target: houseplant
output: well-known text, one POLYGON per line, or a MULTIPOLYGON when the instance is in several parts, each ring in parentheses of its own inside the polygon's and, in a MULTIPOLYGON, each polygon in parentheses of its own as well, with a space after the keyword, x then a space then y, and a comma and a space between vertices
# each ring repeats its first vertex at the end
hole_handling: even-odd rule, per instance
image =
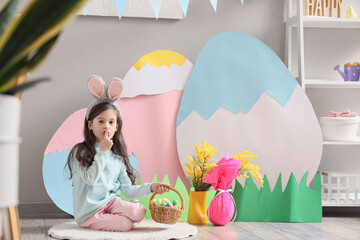
POLYGON ((65 0, 57 1, 41 0, 32 0, 18 16, 16 16, 16 8, 19 0, 9 0, 0 11, 0 123, 0 162, 1 166, 0 171, 0 208, 18 204, 18 145, 20 141, 18 136, 20 121, 20 102, 19 97, 13 96, 34 85, 39 82, 47 80, 49 78, 43 78, 30 81, 26 81, 26 75, 31 72, 42 63, 49 53, 58 39, 62 29, 88 0, 65 0))

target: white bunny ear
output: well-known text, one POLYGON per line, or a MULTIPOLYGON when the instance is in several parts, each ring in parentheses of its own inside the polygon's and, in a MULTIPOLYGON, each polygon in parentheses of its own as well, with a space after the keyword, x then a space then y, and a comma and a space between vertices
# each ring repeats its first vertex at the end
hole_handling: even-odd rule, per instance
POLYGON ((108 98, 114 102, 119 99, 123 91, 123 85, 121 81, 121 79, 117 78, 113 78, 109 84, 107 90, 107 92, 108 98))
POLYGON ((105 83, 101 77, 94 75, 93 75, 89 77, 88 83, 88 87, 92 95, 97 98, 102 98, 105 92, 105 83))

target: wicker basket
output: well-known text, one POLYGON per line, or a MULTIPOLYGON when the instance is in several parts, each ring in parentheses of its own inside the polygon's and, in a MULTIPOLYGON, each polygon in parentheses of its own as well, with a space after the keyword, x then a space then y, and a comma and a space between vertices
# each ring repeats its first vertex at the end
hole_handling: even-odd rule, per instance
POLYGON ((157 193, 156 192, 151 196, 149 204, 149 208, 151 213, 152 219, 157 222, 167 224, 174 224, 178 221, 182 214, 184 209, 184 200, 181 194, 175 189, 171 187, 169 189, 175 192, 180 196, 181 202, 181 208, 179 209, 172 207, 151 205, 151 201, 157 193))

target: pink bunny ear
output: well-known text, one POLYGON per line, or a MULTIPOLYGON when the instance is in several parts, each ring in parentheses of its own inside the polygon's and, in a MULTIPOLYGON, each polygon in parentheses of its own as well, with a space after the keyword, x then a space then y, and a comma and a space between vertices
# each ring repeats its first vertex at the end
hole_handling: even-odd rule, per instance
POLYGON ((98 76, 94 75, 91 75, 88 81, 88 87, 92 95, 97 98, 101 98, 104 94, 105 92, 105 84, 102 78, 98 76))
POLYGON ((116 78, 114 78, 109 84, 108 86, 107 93, 110 100, 115 100, 119 99, 123 91, 123 85, 120 79, 116 78))

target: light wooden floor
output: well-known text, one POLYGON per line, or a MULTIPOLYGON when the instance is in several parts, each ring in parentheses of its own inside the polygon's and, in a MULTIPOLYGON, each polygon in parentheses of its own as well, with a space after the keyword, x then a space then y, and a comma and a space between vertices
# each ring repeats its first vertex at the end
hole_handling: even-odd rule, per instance
MULTIPOLYGON (((335 239, 360 240, 360 217, 324 217, 322 223, 283 223, 273 222, 269 223, 255 222, 237 222, 221 227, 209 226, 197 226, 198 230, 198 234, 186 239, 216 240, 220 239, 224 240, 255 239, 295 239, 322 239, 331 240, 335 239)), ((54 225, 71 220, 72 219, 46 219, 21 219, 20 221, 22 237, 23 240, 42 240, 55 239, 48 236, 47 233, 48 229, 54 225)))

